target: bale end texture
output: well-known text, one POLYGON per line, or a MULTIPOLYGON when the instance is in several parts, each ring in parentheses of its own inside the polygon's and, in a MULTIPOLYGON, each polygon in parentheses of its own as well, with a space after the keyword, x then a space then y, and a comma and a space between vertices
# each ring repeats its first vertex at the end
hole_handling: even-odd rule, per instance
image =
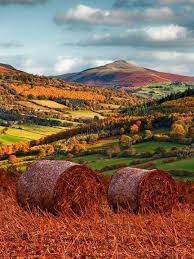
POLYGON ((78 164, 67 161, 55 161, 45 160, 43 161, 39 161, 32 164, 28 167, 26 172, 20 178, 17 185, 17 200, 20 206, 26 209, 38 209, 43 211, 50 212, 56 215, 61 214, 71 214, 81 215, 101 201, 102 194, 104 191, 102 182, 98 175, 86 167, 78 164))
POLYGON ((108 199, 109 205, 114 212, 116 213, 121 210, 126 210, 130 212, 136 213, 143 212, 166 212, 172 210, 173 206, 177 203, 177 190, 175 182, 169 174, 163 171, 159 170, 146 170, 134 168, 127 167, 120 170, 114 175, 112 176, 108 190, 108 199))

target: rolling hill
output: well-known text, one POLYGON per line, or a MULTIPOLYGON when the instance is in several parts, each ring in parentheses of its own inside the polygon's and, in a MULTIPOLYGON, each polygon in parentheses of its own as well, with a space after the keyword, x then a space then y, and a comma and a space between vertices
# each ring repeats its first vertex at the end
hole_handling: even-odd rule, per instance
POLYGON ((6 73, 7 72, 16 71, 16 69, 10 65, 6 64, 4 64, 0 63, 0 73, 6 73))
POLYGON ((70 82, 77 82, 89 85, 96 85, 101 86, 112 87, 110 86, 121 88, 126 87, 128 88, 133 87, 137 87, 151 84, 156 83, 163 83, 167 82, 176 81, 185 82, 194 81, 194 77, 189 76, 185 76, 167 73, 161 72, 156 71, 131 64, 123 60, 121 60, 102 66, 89 69, 78 73, 66 74, 58 76, 57 77, 65 81, 70 82))

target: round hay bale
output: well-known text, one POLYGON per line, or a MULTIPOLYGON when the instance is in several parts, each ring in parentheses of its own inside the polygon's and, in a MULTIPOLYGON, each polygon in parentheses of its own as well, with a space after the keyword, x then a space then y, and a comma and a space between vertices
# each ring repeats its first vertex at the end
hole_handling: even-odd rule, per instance
POLYGON ((36 162, 30 165, 27 170, 20 178, 17 185, 17 200, 20 206, 26 209, 41 209, 39 210, 50 212, 57 215, 62 213, 65 214, 73 214, 80 215, 86 212, 87 209, 99 203, 103 192, 103 186, 98 175, 86 167, 78 164, 67 161, 53 161, 45 160, 36 162))
POLYGON ((158 212, 163 212, 171 210, 177 201, 177 196, 176 183, 169 174, 163 171, 159 170, 146 170, 134 168, 127 167, 120 170, 114 175, 112 177, 109 185, 108 192, 108 199, 109 205, 116 214, 120 210, 127 210, 134 213, 143 212, 149 212, 153 211, 158 212))

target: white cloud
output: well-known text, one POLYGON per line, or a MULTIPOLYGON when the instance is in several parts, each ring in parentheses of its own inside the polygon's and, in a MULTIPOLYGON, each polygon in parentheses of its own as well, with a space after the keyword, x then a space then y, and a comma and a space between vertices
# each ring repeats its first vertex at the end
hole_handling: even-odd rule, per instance
POLYGON ((79 20, 89 22, 93 15, 94 15, 99 12, 101 12, 101 10, 96 8, 92 8, 88 6, 82 5, 78 5, 75 9, 71 9, 67 12, 65 16, 67 20, 69 19, 76 20, 81 21, 79 20))
POLYGON ((92 68, 90 67, 102 66, 106 64, 111 63, 113 60, 92 59, 88 58, 84 59, 85 58, 78 58, 64 57, 60 56, 62 57, 58 57, 56 62, 54 66, 54 70, 56 74, 60 74, 76 72, 81 71, 85 69, 92 68))
POLYGON ((168 48, 175 49, 193 49, 194 43, 194 33, 186 28, 178 25, 170 24, 172 25, 167 25, 151 27, 146 27, 138 29, 130 29, 120 34, 114 34, 108 33, 99 35, 95 35, 92 37, 83 40, 77 43, 80 46, 124 46, 140 48, 155 49, 170 49, 168 48))
POLYGON ((94 65, 98 67, 99 66, 104 66, 105 65, 113 62, 113 60, 95 60, 94 63, 94 65))
POLYGON ((55 72, 60 74, 64 73, 68 73, 73 71, 73 69, 79 65, 80 65, 80 60, 76 58, 68 58, 58 57, 57 60, 56 65, 55 63, 54 68, 55 72))
POLYGON ((17 68, 26 72, 34 74, 41 75, 47 74, 48 70, 48 67, 44 64, 40 64, 39 62, 32 60, 34 59, 28 58, 26 60, 25 58, 17 68))
POLYGON ((150 8, 145 9, 143 13, 142 10, 114 10, 116 9, 108 10, 103 10, 99 8, 93 8, 89 6, 83 5, 77 5, 76 7, 69 10, 65 12, 59 14, 55 16, 55 22, 58 24, 70 25, 68 24, 80 26, 81 24, 90 25, 104 25, 114 26, 144 23, 167 23, 174 19, 174 14, 172 10, 168 7, 150 8))
POLYGON ((177 40, 180 38, 186 38, 188 34, 188 33, 187 29, 181 26, 175 25, 171 24, 173 25, 166 26, 154 27, 150 27, 146 29, 145 30, 145 31, 150 38, 157 41, 166 41, 177 40))
POLYGON ((172 73, 186 75, 194 75, 193 68, 194 58, 194 54, 187 52, 189 53, 174 51, 164 51, 144 50, 135 50, 135 48, 133 54, 130 58, 138 64, 144 67, 153 69, 158 71, 172 73))

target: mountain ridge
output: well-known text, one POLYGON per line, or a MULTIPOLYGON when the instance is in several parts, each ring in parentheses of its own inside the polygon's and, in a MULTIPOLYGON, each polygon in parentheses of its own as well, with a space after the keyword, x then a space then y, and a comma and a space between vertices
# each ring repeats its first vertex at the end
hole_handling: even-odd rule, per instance
POLYGON ((16 70, 14 67, 8 64, 0 63, 0 72, 8 72, 12 70, 16 70))
POLYGON ((161 72, 139 66, 128 62, 124 60, 116 60, 118 61, 101 66, 92 68, 76 73, 70 73, 62 75, 56 76, 56 77, 68 82, 74 82, 81 83, 89 85, 95 85, 109 87, 117 87, 121 88, 125 87, 138 87, 155 83, 161 83, 175 81, 185 82, 194 81, 194 76, 188 76, 173 74, 174 73, 161 72))

